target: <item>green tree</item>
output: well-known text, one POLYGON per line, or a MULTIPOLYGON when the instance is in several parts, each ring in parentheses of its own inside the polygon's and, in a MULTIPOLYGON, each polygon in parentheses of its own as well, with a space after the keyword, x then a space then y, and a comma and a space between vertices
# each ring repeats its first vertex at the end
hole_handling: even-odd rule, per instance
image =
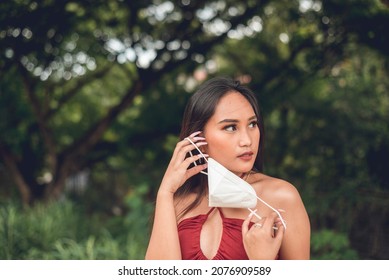
POLYGON ((226 38, 228 31, 247 21, 265 6, 266 0, 257 5, 254 1, 178 1, 174 3, 169 1, 50 1, 38 2, 25 0, 4 2, 0 5, 1 41, 0 73, 1 77, 1 125, 0 154, 20 193, 24 204, 28 204, 39 198, 58 198, 63 191, 65 180, 72 174, 103 159, 112 152, 115 137, 108 133, 109 127, 124 111, 133 106, 136 96, 147 96, 147 91, 159 81, 165 74, 187 65, 193 68, 215 44, 219 44, 226 38), (221 22, 228 23, 219 28, 221 22))
POLYGON ((63 192, 65 179, 85 168, 92 168, 94 186, 88 190, 88 199, 95 199, 99 208, 104 203, 116 204, 129 198, 139 207, 147 196, 151 200, 176 142, 183 108, 189 95, 203 79, 220 74, 231 75, 250 85, 258 95, 265 116, 266 132, 266 173, 291 181, 299 188, 311 218, 315 257, 336 256, 356 259, 355 248, 361 258, 387 258, 388 214, 388 174, 386 170, 389 156, 388 107, 388 35, 385 31, 388 21, 388 1, 343 0, 247 1, 45 1, 39 4, 33 1, 19 0, 0 4, 0 164, 12 177, 26 205, 40 198, 56 198, 63 192), (142 191, 142 196, 132 189, 128 191, 128 184, 142 191), (114 184, 124 185, 121 190, 114 190, 114 184), (123 179, 120 170, 124 170, 128 178, 123 179))
POLYGON ((255 36, 238 41, 229 41, 226 48, 217 47, 217 56, 227 74, 239 73, 244 80, 248 80, 257 93, 264 112, 267 131, 266 138, 266 172, 293 182, 300 190, 310 215, 313 229, 330 229, 347 233, 352 245, 366 258, 387 258, 388 254, 386 237, 388 233, 388 201, 389 177, 384 167, 389 165, 389 133, 387 124, 389 119, 388 38, 382 28, 388 20, 388 8, 378 1, 300 1, 300 5, 287 1, 279 1, 268 4, 262 19, 262 32, 255 36))

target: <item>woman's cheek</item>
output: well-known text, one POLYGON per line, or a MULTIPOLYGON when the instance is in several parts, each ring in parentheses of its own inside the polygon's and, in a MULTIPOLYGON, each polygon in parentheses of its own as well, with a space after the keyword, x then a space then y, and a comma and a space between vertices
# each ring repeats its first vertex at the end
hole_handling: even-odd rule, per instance
POLYGON ((219 134, 217 135, 212 135, 212 138, 207 138, 207 140, 206 140, 208 144, 206 148, 208 153, 210 157, 214 158, 215 160, 219 160, 219 161, 226 157, 228 157, 229 151, 231 151, 232 147, 232 140, 228 138, 228 135, 219 134))

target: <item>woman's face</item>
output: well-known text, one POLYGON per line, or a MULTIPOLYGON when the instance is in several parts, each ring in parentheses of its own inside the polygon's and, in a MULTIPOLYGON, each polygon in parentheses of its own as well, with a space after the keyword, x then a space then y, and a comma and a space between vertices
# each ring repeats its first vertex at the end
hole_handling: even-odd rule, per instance
POLYGON ((257 155, 260 137, 260 132, 257 124, 258 120, 251 105, 246 98, 237 92, 229 92, 220 99, 215 109, 215 113, 207 122, 204 129, 204 136, 208 145, 204 148, 206 153, 212 158, 217 161, 231 171, 239 176, 243 173, 250 171, 252 168, 257 155))

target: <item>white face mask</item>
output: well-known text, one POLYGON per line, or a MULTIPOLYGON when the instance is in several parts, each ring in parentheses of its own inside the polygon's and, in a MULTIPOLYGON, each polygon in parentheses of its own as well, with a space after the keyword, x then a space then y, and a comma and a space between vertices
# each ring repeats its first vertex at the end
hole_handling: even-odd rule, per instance
POLYGON ((254 215, 258 218, 262 219, 250 208, 254 208, 257 204, 257 200, 258 200, 277 213, 285 229, 286 229, 286 225, 280 213, 274 208, 257 196, 255 191, 251 185, 241 178, 227 169, 222 165, 210 157, 208 160, 192 140, 188 138, 186 138, 200 153, 208 164, 208 173, 202 171, 201 173, 208 175, 209 201, 209 207, 216 207, 239 208, 246 208, 254 215))
POLYGON ((257 202, 256 194, 252 186, 238 176, 231 172, 219 163, 210 157, 208 160, 208 177, 209 199, 209 207, 214 207, 246 208, 253 208, 256 206, 257 202))

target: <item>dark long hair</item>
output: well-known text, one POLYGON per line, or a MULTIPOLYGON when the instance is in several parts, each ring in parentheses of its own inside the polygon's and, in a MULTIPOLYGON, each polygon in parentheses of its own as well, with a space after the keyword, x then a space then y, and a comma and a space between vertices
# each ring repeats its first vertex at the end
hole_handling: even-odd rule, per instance
MULTIPOLYGON (((232 92, 237 92, 246 98, 251 105, 257 118, 260 132, 260 140, 258 152, 253 167, 253 171, 259 172, 263 171, 264 128, 263 119, 255 95, 250 89, 239 82, 227 77, 216 77, 207 81, 192 95, 187 104, 184 112, 180 136, 180 141, 197 131, 203 131, 206 124, 213 115, 216 107, 220 99, 226 94, 232 92)), ((179 214, 182 216, 199 204, 202 198, 207 192, 207 176, 199 173, 186 181, 183 186, 176 191, 175 198, 181 198, 191 193, 196 193, 196 199, 179 214)), ((193 154, 197 154, 197 150, 194 150, 193 154)))

